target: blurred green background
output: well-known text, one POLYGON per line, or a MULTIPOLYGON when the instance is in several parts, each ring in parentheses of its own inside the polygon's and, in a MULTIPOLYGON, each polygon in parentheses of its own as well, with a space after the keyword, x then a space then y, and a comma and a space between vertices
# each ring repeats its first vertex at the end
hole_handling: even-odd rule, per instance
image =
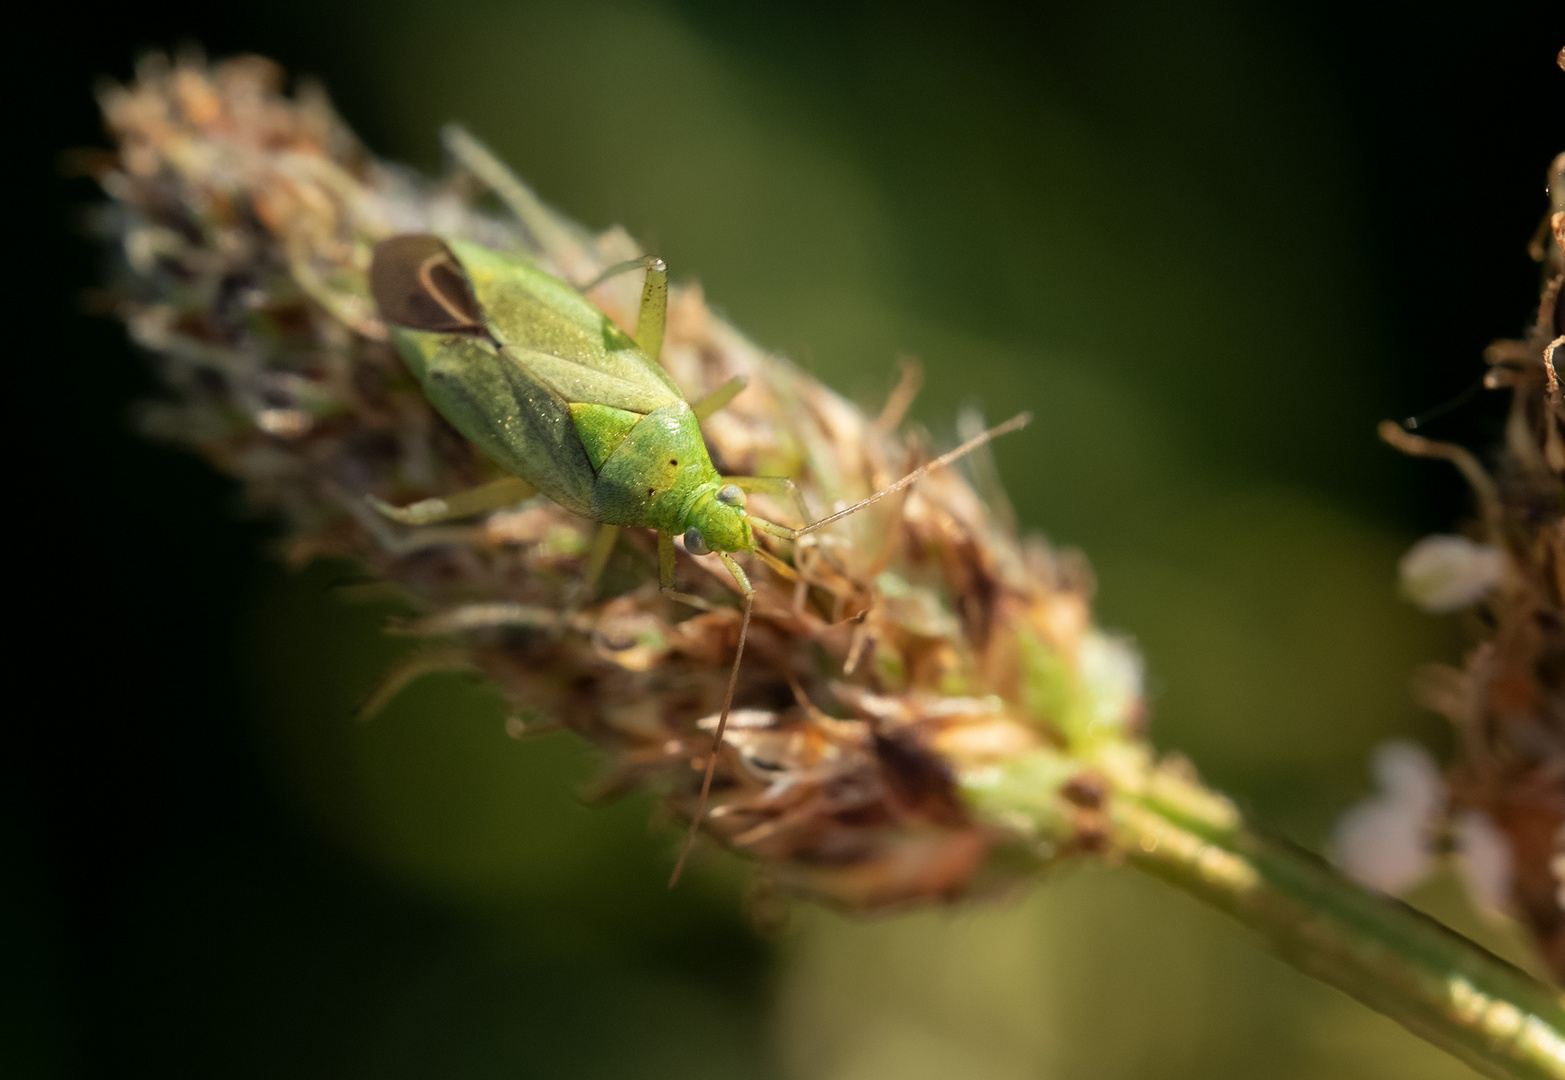
MULTIPOLYGON (((1270 826, 1319 849, 1336 814, 1368 789, 1367 751, 1390 735, 1446 746, 1442 727, 1408 703, 1407 674, 1420 660, 1456 656, 1461 637, 1394 600, 1395 558, 1420 533, 1448 527, 1465 505, 1455 479, 1377 445, 1373 423, 1435 406, 1471 383, 1487 340, 1522 330, 1537 296, 1525 245, 1542 211, 1543 168, 1560 146, 1565 77, 1552 63, 1565 25, 1552 5, 1138 3, 1005 5, 621 3, 278 3, 262 6, 156 5, 44 12, 50 30, 11 44, 10 170, 18 180, 13 408, 17 620, 28 640, 8 721, 0 926, 6 1075, 907 1078, 1460 1077, 1471 1073, 1372 1013, 1262 954, 1238 927, 1131 871, 1077 869, 1002 904, 854 922, 802 906, 764 934, 751 926, 742 863, 710 857, 676 894, 662 888, 675 838, 644 799, 589 809, 575 795, 594 763, 572 739, 507 740, 496 699, 470 680, 428 678, 363 728, 346 714, 402 646, 377 633, 386 610, 334 600, 340 565, 290 576, 275 568, 269 524, 243 519, 229 484, 128 432, 127 405, 153 386, 119 327, 79 313, 97 258, 69 224, 95 193, 52 172, 60 149, 101 142, 88 89, 99 73, 124 78, 141 48, 199 41, 215 55, 254 50, 324 79, 350 124, 383 156, 435 169, 439 124, 464 121, 553 202, 589 226, 627 225, 744 330, 867 405, 878 405, 904 352, 927 365, 917 419, 948 434, 959 402, 978 400, 993 419, 1027 407, 1039 422, 996 450, 1022 521, 1092 557, 1103 623, 1135 636, 1149 663, 1157 745, 1180 750, 1270 826)), ((1479 399, 1433 430, 1481 446, 1498 432, 1499 404, 1479 399)), ((1465 929, 1482 930, 1458 896, 1438 882, 1418 898, 1465 929)))

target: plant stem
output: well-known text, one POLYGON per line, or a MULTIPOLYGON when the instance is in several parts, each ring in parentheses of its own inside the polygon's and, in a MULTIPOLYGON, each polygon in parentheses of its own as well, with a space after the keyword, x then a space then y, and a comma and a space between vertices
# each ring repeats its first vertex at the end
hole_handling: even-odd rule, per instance
POLYGON ((1316 857, 1285 842, 1266 838, 1247 828, 1225 800, 1216 799, 1192 781, 1172 781, 1167 777, 1139 791, 1120 791, 1109 813, 1120 848, 1132 864, 1205 900, 1260 933, 1280 956, 1306 973, 1339 988, 1491 1077, 1565 1078, 1565 997, 1465 938, 1395 900, 1369 892, 1347 880, 1316 857))

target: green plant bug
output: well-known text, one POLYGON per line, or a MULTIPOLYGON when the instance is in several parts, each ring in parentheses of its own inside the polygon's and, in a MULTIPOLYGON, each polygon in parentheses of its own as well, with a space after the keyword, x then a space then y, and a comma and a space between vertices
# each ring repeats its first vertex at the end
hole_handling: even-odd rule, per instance
POLYGON ((745 388, 738 378, 691 404, 659 364, 666 313, 667 267, 652 256, 611 268, 598 279, 633 269, 646 270, 636 333, 629 336, 577 289, 526 260, 466 241, 423 234, 395 236, 375 246, 369 276, 371 292, 395 347, 439 413, 511 476, 469 491, 396 508, 372 498, 379 512, 406 524, 427 524, 497 509, 538 493, 601 526, 587 561, 581 590, 591 591, 623 527, 657 531, 661 589, 671 598, 706 609, 708 601, 675 590, 676 535, 691 556, 718 555, 744 598, 739 640, 695 815, 669 884, 676 884, 705 812, 717 758, 731 709, 755 594, 734 553, 749 552, 790 578, 794 569, 756 543, 756 530, 792 541, 855 512, 1031 419, 1026 413, 988 430, 854 505, 812 523, 798 487, 787 477, 721 476, 710 459, 699 424, 745 388), (749 492, 791 498, 806 525, 792 529, 747 512, 749 492))

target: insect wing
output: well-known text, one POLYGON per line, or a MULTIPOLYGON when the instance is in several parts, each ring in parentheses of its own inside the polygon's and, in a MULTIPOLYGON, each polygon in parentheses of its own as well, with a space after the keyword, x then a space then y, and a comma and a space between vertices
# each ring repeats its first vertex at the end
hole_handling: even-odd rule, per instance
POLYGON ((568 405, 559 394, 533 374, 526 363, 498 349, 489 339, 463 334, 443 334, 392 327, 393 342, 414 371, 435 408, 465 436, 509 472, 528 481, 567 510, 590 517, 595 473, 576 431, 568 405))
POLYGON ((664 370, 641 351, 633 339, 571 286, 525 262, 464 241, 448 240, 447 245, 463 267, 489 328, 524 365, 568 402, 607 406, 645 414, 683 398, 679 390, 664 370))
POLYGON ((386 323, 420 330, 444 332, 484 333, 482 313, 467 281, 444 242, 437 237, 428 235, 405 235, 391 238, 376 245, 367 279, 379 312, 386 323))

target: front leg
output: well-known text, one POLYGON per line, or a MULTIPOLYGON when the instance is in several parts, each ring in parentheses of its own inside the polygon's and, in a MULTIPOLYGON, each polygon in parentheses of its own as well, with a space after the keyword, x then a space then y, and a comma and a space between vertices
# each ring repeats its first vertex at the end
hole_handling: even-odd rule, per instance
POLYGON ((484 485, 444 497, 425 499, 402 508, 395 507, 371 495, 367 495, 366 499, 372 507, 385 517, 409 525, 426 525, 485 513, 512 505, 537 493, 537 489, 522 479, 515 477, 506 477, 484 485))
POLYGON ((719 557, 734 579, 747 603, 753 601, 754 595, 754 590, 747 575, 732 555, 726 552, 718 552, 719 557))
POLYGON ((697 608, 703 611, 716 611, 715 605, 700 597, 677 591, 675 585, 676 549, 671 534, 660 530, 657 534, 658 540, 660 571, 660 591, 665 597, 697 608))

